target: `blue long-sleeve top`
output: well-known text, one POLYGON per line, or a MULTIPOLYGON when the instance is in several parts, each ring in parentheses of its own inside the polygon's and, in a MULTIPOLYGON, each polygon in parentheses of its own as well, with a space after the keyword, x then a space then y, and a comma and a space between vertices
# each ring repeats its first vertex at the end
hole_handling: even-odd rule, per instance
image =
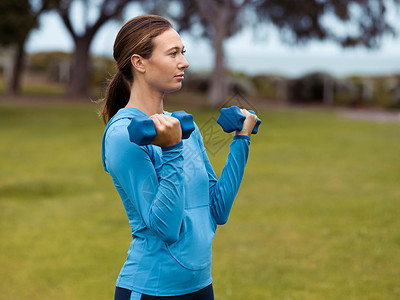
POLYGON ((190 293, 205 287, 211 283, 211 246, 217 226, 226 222, 242 179, 249 151, 250 138, 246 136, 235 136, 230 146, 230 152, 219 180, 214 172, 207 155, 200 132, 196 125, 190 137, 173 146, 163 148, 153 145, 140 146, 130 141, 127 129, 131 119, 145 114, 136 108, 122 108, 108 123, 104 133, 102 145, 102 159, 104 168, 110 175, 123 203, 128 217, 133 239, 130 246, 126 260, 117 279, 117 286, 153 296, 169 296, 190 293))

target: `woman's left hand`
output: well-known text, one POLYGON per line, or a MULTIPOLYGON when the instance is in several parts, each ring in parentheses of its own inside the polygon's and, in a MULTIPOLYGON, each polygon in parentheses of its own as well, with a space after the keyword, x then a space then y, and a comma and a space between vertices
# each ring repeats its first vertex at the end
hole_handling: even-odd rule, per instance
POLYGON ((252 133, 252 131, 257 122, 257 117, 256 115, 249 112, 245 109, 241 109, 241 112, 245 115, 246 119, 244 120, 242 130, 238 131, 235 131, 235 135, 246 135, 250 137, 252 133))

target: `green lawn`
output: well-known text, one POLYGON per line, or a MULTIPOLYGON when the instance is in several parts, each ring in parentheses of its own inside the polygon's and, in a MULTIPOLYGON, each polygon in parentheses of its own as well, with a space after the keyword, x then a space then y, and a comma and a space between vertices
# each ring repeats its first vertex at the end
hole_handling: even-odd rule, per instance
MULTIPOLYGON (((260 110, 259 115, 263 120, 259 133, 252 139, 249 159, 243 182, 228 223, 217 230, 213 250, 213 276, 216 299, 400 299, 400 124, 386 124, 342 119, 332 112, 313 112, 289 110, 260 110)), ((100 155, 103 126, 93 105, 27 105, 23 106, 0 104, 0 299, 69 299, 112 299, 116 278, 125 258, 130 241, 130 229, 122 205, 109 177, 102 168, 100 155)), ((221 172, 228 151, 227 134, 209 131, 219 112, 201 109, 186 109, 193 114, 211 151, 210 158, 217 173, 221 172)))

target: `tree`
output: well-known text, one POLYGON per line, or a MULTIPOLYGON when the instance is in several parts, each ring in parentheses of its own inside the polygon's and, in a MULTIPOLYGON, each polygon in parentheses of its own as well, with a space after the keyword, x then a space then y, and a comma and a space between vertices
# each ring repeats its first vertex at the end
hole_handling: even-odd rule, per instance
POLYGON ((71 9, 73 3, 78 1, 70 0, 57 0, 58 4, 57 9, 66 27, 73 39, 75 46, 72 61, 71 79, 68 88, 68 94, 71 96, 87 96, 88 92, 89 76, 89 52, 91 43, 95 35, 104 24, 110 20, 120 17, 124 8, 131 0, 106 0, 100 1, 81 0, 84 8, 84 30, 80 33, 73 25, 71 9), (98 13, 97 17, 94 21, 89 20, 89 12, 97 9, 98 13))
POLYGON ((245 21, 253 20, 253 25, 272 25, 279 30, 283 41, 290 45, 307 43, 311 40, 331 40, 344 47, 350 47, 361 46, 369 48, 377 48, 380 44, 381 37, 386 34, 395 34, 395 30, 386 18, 389 5, 398 5, 400 0, 304 0, 300 1, 286 0, 177 0, 173 2, 180 5, 182 14, 174 17, 182 29, 189 30, 196 24, 202 24, 205 36, 211 40, 215 53, 214 68, 210 77, 208 103, 213 106, 219 105, 226 97, 226 86, 225 53, 222 43, 245 25, 245 21), (332 30, 332 23, 343 27, 341 31, 332 30))
POLYGON ((177 15, 169 14, 169 17, 173 18, 178 23, 178 31, 190 31, 195 24, 201 24, 203 29, 202 36, 210 40, 214 51, 214 67, 209 79, 208 99, 207 101, 209 105, 214 107, 219 105, 225 99, 227 92, 227 75, 225 55, 225 51, 223 46, 224 40, 238 32, 243 24, 243 18, 240 18, 240 14, 246 6, 252 0, 243 0, 239 1, 231 0, 177 0, 175 4, 179 4, 181 13, 177 15))
POLYGON ((23 68, 25 53, 24 47, 27 39, 31 31, 38 26, 38 20, 40 15, 46 10, 50 8, 50 1, 44 0, 32 3, 32 1, 26 0, 21 0, 17 1, 13 0, 4 0, 0 2, 0 45, 7 46, 14 46, 15 51, 11 76, 8 83, 7 92, 10 94, 17 94, 19 91, 21 75, 23 68))
POLYGON ((225 52, 223 48, 223 43, 225 39, 235 34, 242 27, 241 20, 238 16, 242 9, 252 0, 243 0, 239 3, 234 0, 177 0, 173 1, 155 0, 143 2, 144 9, 150 13, 165 15, 176 23, 178 32, 189 31, 197 24, 200 24, 203 29, 199 37, 204 37, 210 40, 214 50, 214 68, 209 79, 208 100, 209 106, 217 106, 225 99, 227 92, 227 74, 225 56, 225 52))
POLYGON ((379 47, 382 36, 386 34, 395 34, 395 28, 388 22, 387 15, 388 8, 397 6, 400 2, 399 0, 305 0, 301 1, 281 0, 263 0, 256 4, 256 11, 259 21, 266 23, 271 23, 277 27, 281 33, 282 40, 290 44, 305 43, 313 39, 334 41, 344 47, 350 47, 361 46, 369 48, 375 48, 379 47), (342 32, 333 29, 333 25, 338 26, 342 26, 342 32))
POLYGON ((227 80, 225 54, 223 46, 224 40, 238 31, 241 26, 240 26, 238 18, 240 13, 249 1, 250 0, 244 0, 237 4, 235 0, 222 0, 218 1, 212 0, 196 0, 199 13, 204 24, 206 24, 207 34, 211 40, 215 52, 214 55, 214 68, 211 74, 208 94, 208 104, 215 107, 225 100, 227 92, 227 80))

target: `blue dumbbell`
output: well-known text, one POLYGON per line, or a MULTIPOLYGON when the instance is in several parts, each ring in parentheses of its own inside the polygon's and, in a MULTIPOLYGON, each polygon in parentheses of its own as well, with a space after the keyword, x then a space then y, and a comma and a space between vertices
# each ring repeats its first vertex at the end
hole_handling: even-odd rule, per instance
MULTIPOLYGON (((128 132, 130 137, 130 141, 135 143, 141 146, 150 144, 156 136, 156 130, 153 121, 146 116, 140 116, 132 119, 128 127, 128 132)), ((182 139, 187 139, 195 128, 194 127, 193 116, 183 111, 177 111, 173 112, 171 116, 177 118, 180 122, 181 127, 182 131, 182 139)))
MULTIPOLYGON (((243 126, 243 123, 246 117, 245 116, 241 111, 239 107, 235 106, 232 106, 228 108, 222 108, 220 112, 220 115, 217 121, 217 122, 222 128, 225 132, 230 133, 228 132, 238 131, 242 130, 243 126)), ((258 128, 261 122, 262 121, 258 118, 257 117, 257 122, 253 129, 252 134, 256 134, 258 132, 258 128)), ((251 110, 249 110, 250 113, 255 114, 255 112, 251 110)))

